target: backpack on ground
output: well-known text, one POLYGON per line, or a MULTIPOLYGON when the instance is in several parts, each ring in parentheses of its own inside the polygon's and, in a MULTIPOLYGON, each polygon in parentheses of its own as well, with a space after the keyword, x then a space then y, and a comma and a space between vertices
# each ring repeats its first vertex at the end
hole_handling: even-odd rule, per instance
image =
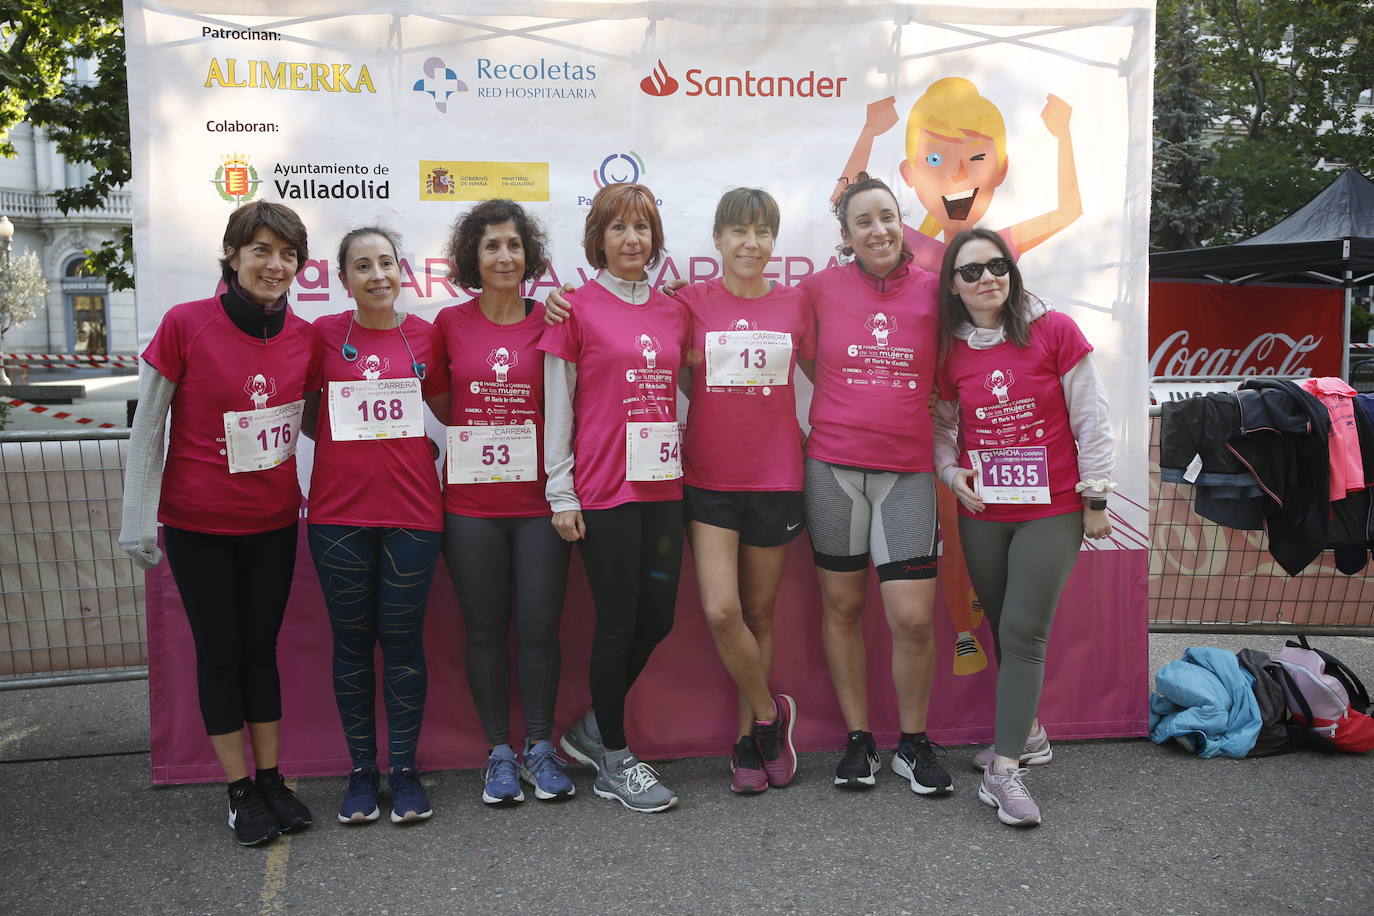
POLYGON ((1299 742, 1296 732, 1299 728, 1291 719, 1285 693, 1280 681, 1279 667, 1266 652, 1248 648, 1237 651, 1239 665, 1254 678, 1253 692, 1259 708, 1261 725, 1253 748, 1247 753, 1248 757, 1272 756, 1291 752, 1297 749, 1299 742))
POLYGON ((1363 685, 1350 669, 1328 654, 1306 647, 1304 637, 1301 643, 1289 643, 1275 659, 1290 713, 1299 725, 1304 726, 1298 733, 1304 744, 1329 753, 1340 751, 1363 753, 1374 748, 1374 723, 1364 711, 1368 706, 1368 695, 1363 685), (1352 692, 1361 708, 1353 708, 1351 700, 1352 692), (1334 663, 1328 671, 1327 658, 1334 663), (1349 690, 1343 680, 1350 682, 1349 690))

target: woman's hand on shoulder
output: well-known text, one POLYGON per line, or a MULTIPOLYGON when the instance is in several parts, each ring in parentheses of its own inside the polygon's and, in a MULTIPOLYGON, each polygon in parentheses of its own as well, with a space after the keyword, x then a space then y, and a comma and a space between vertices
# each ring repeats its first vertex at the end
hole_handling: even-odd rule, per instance
POLYGON ((675 297, 676 292, 688 284, 688 281, 679 277, 668 281, 659 288, 664 294, 670 297, 675 297))
POLYGON ((951 485, 951 490, 965 508, 974 513, 979 513, 984 510, 985 504, 979 495, 973 491, 971 484, 975 473, 970 469, 956 468, 951 485))
POLYGON ((571 313, 571 304, 564 296, 573 292, 578 288, 570 283, 565 283, 562 287, 551 292, 545 300, 545 306, 544 321, 550 326, 564 322, 571 313))

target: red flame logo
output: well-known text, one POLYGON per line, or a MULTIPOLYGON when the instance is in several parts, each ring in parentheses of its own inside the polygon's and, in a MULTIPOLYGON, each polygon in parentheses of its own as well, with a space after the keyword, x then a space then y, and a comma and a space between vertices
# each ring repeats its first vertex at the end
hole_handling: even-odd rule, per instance
POLYGON ((640 87, 643 92, 652 96, 659 97, 670 95, 676 92, 679 87, 679 82, 668 74, 665 64, 659 59, 656 66, 650 75, 641 80, 640 87))

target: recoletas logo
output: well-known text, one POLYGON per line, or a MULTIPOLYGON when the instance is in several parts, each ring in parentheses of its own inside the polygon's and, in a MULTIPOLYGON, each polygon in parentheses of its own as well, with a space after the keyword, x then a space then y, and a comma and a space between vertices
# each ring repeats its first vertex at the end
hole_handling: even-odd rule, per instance
POLYGON ((432 98, 436 108, 441 113, 446 113, 449 98, 456 93, 469 91, 466 83, 459 79, 455 71, 447 67, 444 61, 438 57, 430 57, 424 63, 422 68, 424 76, 413 84, 413 91, 429 94, 432 98))
POLYGON ((668 74, 664 63, 660 58, 650 75, 641 80, 640 87, 647 94, 657 97, 671 95, 679 89, 679 82, 668 74))
MULTIPOLYGON (((698 67, 686 71, 684 75, 687 86, 684 96, 771 98, 835 99, 842 97, 843 86, 849 77, 818 76, 814 69, 802 75, 760 75, 747 68, 742 74, 706 74, 698 67)), ((680 87, 679 82, 670 75, 664 62, 660 58, 651 73, 640 82, 641 91, 651 96, 662 97, 675 94, 680 87)))

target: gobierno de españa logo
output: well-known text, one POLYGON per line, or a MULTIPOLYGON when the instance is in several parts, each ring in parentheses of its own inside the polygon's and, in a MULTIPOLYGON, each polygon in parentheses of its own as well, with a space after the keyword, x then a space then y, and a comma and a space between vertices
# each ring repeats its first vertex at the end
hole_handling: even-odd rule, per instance
POLYGON ((220 166, 216 170, 212 183, 223 200, 239 205, 252 199, 256 195, 261 183, 257 172, 253 167, 248 156, 237 153, 231 153, 222 157, 220 166))

